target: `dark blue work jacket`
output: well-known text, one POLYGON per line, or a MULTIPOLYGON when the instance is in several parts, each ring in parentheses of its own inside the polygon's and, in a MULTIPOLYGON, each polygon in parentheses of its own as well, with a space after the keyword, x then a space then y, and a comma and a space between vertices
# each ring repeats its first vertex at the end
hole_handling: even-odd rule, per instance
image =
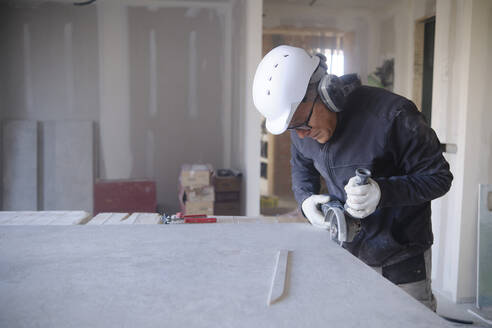
POLYGON ((435 133, 425 121, 424 117, 410 100, 380 88, 362 86, 350 94, 343 112, 337 113, 337 126, 331 139, 326 144, 320 144, 310 137, 300 139, 295 131, 291 132, 291 152, 292 186, 297 201, 300 205, 310 195, 320 193, 320 175, 325 181, 329 194, 345 203, 346 199, 344 188, 350 178, 355 175, 355 168, 368 168, 381 189, 381 198, 377 209, 373 214, 361 220, 362 230, 351 243, 345 243, 344 247, 370 266, 389 266, 421 254, 433 244, 430 201, 443 195, 450 189, 453 177, 449 169, 449 164, 443 157, 439 141, 435 133))

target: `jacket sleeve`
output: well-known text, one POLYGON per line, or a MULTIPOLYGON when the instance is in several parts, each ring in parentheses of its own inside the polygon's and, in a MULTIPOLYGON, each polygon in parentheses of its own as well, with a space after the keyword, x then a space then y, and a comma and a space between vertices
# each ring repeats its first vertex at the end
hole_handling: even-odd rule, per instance
POLYGON ((407 100, 397 113, 390 128, 387 141, 387 148, 401 173, 397 176, 375 178, 381 190, 381 199, 378 207, 401 206, 412 206, 427 202, 444 195, 450 189, 453 176, 450 171, 449 165, 442 154, 440 143, 434 131, 425 121, 423 116, 412 102, 407 100))
POLYGON ((318 194, 320 190, 320 175, 314 166, 313 161, 303 156, 297 149, 292 140, 291 145, 291 165, 292 185, 292 189, 299 206, 301 206, 304 200, 314 194, 318 194))

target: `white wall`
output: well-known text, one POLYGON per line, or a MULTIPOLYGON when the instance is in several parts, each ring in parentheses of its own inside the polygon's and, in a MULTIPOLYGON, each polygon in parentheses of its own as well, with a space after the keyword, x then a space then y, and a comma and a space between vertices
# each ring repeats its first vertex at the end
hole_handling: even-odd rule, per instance
POLYGON ((97 33, 99 61, 99 77, 98 81, 100 93, 99 102, 99 113, 100 155, 100 178, 111 179, 119 179, 131 177, 131 172, 133 164, 133 158, 131 153, 130 130, 130 120, 131 110, 130 106, 129 65, 128 25, 127 8, 116 1, 99 1, 96 8, 97 12, 97 33))
POLYGON ((0 118, 41 120, 74 119, 97 120, 99 114, 98 61, 96 7, 78 7, 48 3, 39 7, 23 7, 14 9, 1 6, 0 11, 0 34, 1 38, 0 51, 2 58, 0 62, 0 76, 2 112, 0 118))
MULTIPOLYGON (((436 12, 435 7, 435 0, 399 0, 381 16, 381 30, 392 29, 388 25, 388 21, 393 22, 393 34, 386 32, 390 37, 394 37, 393 43, 394 49, 393 53, 395 60, 394 92, 411 99, 413 88, 414 52, 414 30, 416 21, 422 19, 434 16, 436 12)), ((383 43, 379 49, 384 50, 384 52, 380 52, 379 57, 388 57, 387 53, 389 53, 391 48, 391 42, 387 40, 383 43)))
POLYGON ((476 280, 476 263, 478 183, 492 183, 492 133, 489 125, 492 119, 487 93, 490 92, 492 49, 492 3, 486 0, 460 1, 447 1, 437 0, 435 69, 434 76, 433 125, 438 133, 444 136, 446 141, 458 145, 458 153, 447 155, 455 178, 452 189, 445 198, 435 203, 434 215, 433 219, 440 232, 440 242, 435 249, 440 253, 438 267, 443 267, 442 272, 436 272, 436 278, 443 276, 439 289, 455 301, 469 301, 475 296, 476 280))
POLYGON ((445 156, 450 164, 454 179, 451 190, 444 197, 433 201, 433 228, 435 239, 433 250, 433 287, 437 293, 456 302, 472 301, 475 295, 476 281, 476 244, 478 183, 492 183, 492 133, 490 127, 492 116, 486 97, 487 87, 491 82, 492 41, 490 36, 492 29, 492 2, 485 0, 460 1, 456 0, 421 1, 403 0, 392 8, 390 15, 394 17, 396 34, 395 53, 395 92, 410 98, 412 94, 414 41, 413 34, 416 20, 436 15, 436 24, 432 116, 432 126, 442 142, 456 144, 459 150, 456 154, 446 153, 445 156))
POLYGON ((458 144, 458 150, 457 154, 448 154, 445 158, 449 161, 454 177, 452 188, 447 195, 433 204, 433 227, 436 237, 436 242, 433 249, 436 256, 433 262, 435 269, 433 273, 434 286, 436 290, 452 300, 457 301, 458 268, 460 248, 460 224, 461 220, 463 187, 464 140, 463 136, 466 132, 460 125, 466 121, 466 103, 467 93, 463 87, 468 84, 467 79, 463 80, 468 74, 469 48, 470 44, 465 41, 467 36, 465 16, 456 12, 464 13, 464 4, 453 1, 439 2, 437 3, 436 26, 435 57, 432 123, 436 131, 441 138, 442 142, 458 144))
POLYGON ((460 242, 459 280, 457 298, 462 299, 474 294, 475 290, 476 264, 476 253, 478 202, 478 184, 483 183, 492 184, 492 111, 490 107, 490 93, 492 82, 492 2, 485 0, 475 0, 471 6, 470 54, 468 87, 466 135, 464 161, 465 159, 463 205, 460 242), (473 245, 468 241, 473 240, 473 245))
POLYGON ((260 216, 260 115, 254 106, 252 98, 252 84, 256 68, 261 59, 262 39, 262 16, 263 0, 241 0, 234 2, 233 17, 234 21, 239 23, 245 28, 235 30, 233 37, 234 41, 233 70, 234 95, 233 102, 233 121, 239 121, 233 126, 238 129, 233 134, 237 140, 233 145, 238 151, 232 161, 235 166, 242 168, 244 173, 243 182, 242 202, 244 207, 244 213, 249 216, 260 216))

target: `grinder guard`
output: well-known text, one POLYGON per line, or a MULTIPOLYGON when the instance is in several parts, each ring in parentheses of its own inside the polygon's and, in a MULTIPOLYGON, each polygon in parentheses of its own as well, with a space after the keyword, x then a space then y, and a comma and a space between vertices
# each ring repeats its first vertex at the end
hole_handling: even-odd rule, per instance
POLYGON ((345 212, 344 211, 344 206, 339 200, 334 200, 327 203, 321 205, 322 212, 325 216, 325 222, 330 222, 330 238, 341 246, 342 246, 344 242, 352 242, 355 236, 360 232, 361 226, 360 220, 352 217, 345 212))

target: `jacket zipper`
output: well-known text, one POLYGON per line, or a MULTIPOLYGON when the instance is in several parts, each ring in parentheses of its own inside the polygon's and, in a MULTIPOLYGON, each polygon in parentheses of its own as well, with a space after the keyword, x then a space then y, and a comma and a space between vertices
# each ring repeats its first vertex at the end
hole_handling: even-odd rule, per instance
POLYGON ((323 159, 322 157, 323 163, 326 163, 325 167, 326 167, 327 172, 332 184, 334 184, 334 182, 331 170, 331 164, 328 151, 330 147, 329 142, 327 142, 322 149, 323 153, 323 159))

